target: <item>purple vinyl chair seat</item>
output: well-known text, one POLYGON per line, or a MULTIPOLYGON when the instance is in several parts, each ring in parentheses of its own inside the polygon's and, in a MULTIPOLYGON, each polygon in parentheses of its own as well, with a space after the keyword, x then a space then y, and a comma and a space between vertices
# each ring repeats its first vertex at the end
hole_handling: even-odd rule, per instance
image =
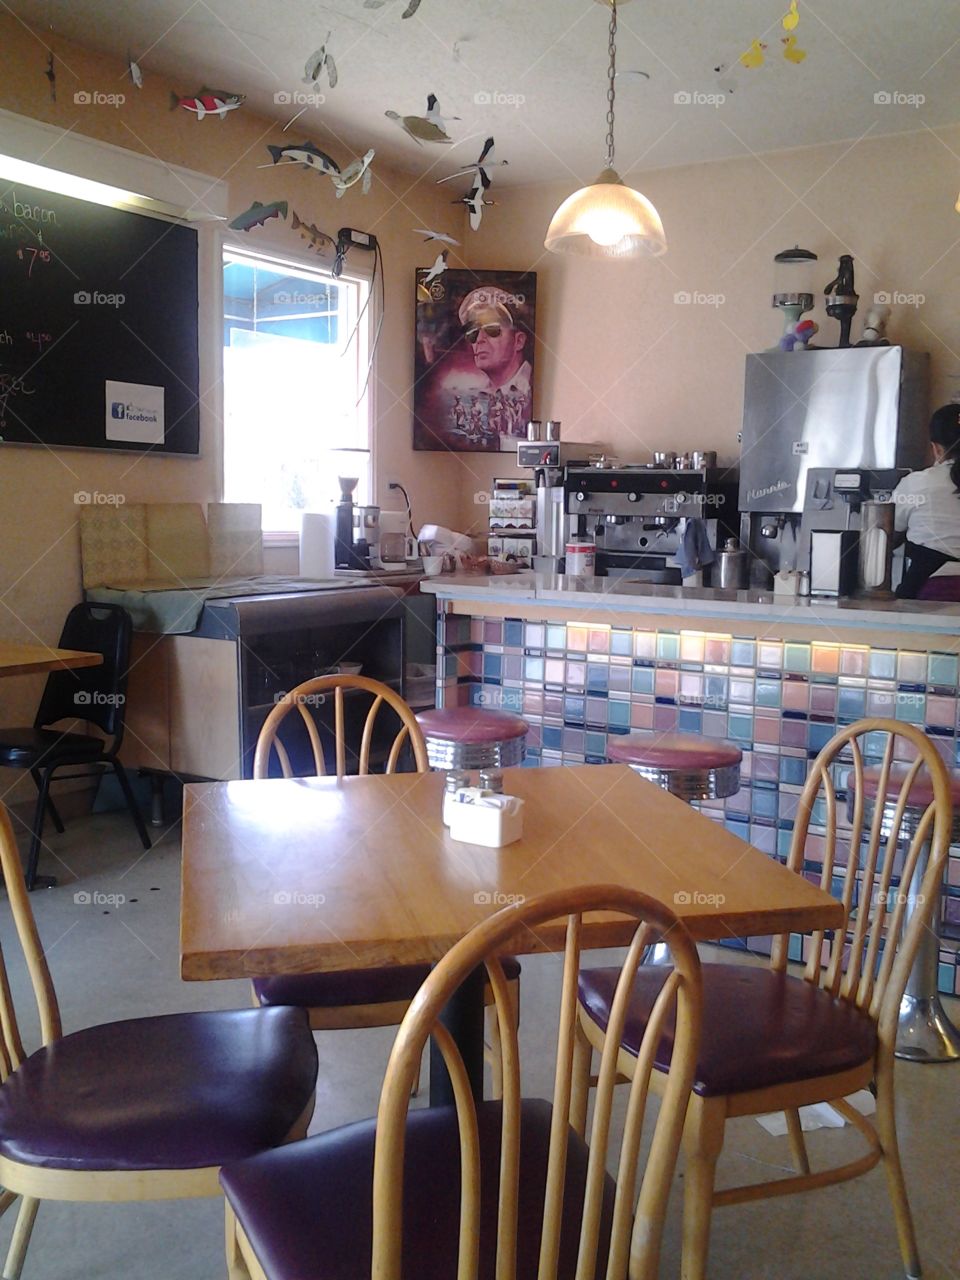
MULTIPOLYGON (((255 978, 253 982, 254 991, 260 1004, 264 1006, 291 1005, 308 1008, 326 1008, 396 1002, 412 1000, 430 972, 430 965, 402 965, 389 968, 337 971, 255 978)), ((504 956, 501 961, 506 981, 518 981, 521 971, 519 961, 514 956, 504 956)))
POLYGON ((205 1168, 250 1155, 283 1142, 303 1112, 314 1088, 318 1058, 303 1009, 197 1012, 142 1018, 99 1025, 65 1036, 34 1052, 0 1087, 0 1157, 48 1169, 125 1171, 205 1168))
MULTIPOLYGON (((270 1280, 357 1280, 370 1276, 373 1226, 372 1193, 376 1122, 372 1120, 344 1127, 224 1169, 220 1175, 225 1194, 270 1280)), ((455 1109, 439 1108, 410 1112, 406 1132, 404 1192, 404 1280, 434 1280, 456 1276, 460 1226, 460 1139, 455 1109)), ((533 1280, 537 1276, 552 1105, 542 1099, 521 1101, 519 1201, 518 1279, 533 1280)), ((495 1269, 502 1105, 488 1100, 477 1107, 480 1149, 481 1202, 479 1278, 493 1280, 495 1269)), ((564 1186, 564 1208, 558 1280, 574 1280, 588 1155, 587 1145, 570 1130, 564 1186)), ((600 1254, 605 1258, 615 1191, 613 1180, 606 1174, 600 1254)))
MULTIPOLYGON (((805 981, 766 969, 739 965, 707 964, 703 965, 703 1029, 693 1086, 694 1092, 705 1097, 734 1094, 839 1072, 868 1063, 876 1050, 876 1023, 854 1006, 805 981)), ((621 1043, 627 1051, 635 1055, 668 972, 664 966, 645 966, 638 973, 621 1043)), ((583 970, 578 993, 582 1010, 605 1032, 620 969, 583 970)), ((669 1070, 673 1044, 673 1023, 669 1018, 656 1052, 656 1070, 669 1070)))
POLYGON ((431 768, 469 770, 510 767, 522 763, 528 724, 523 718, 508 712, 479 707, 464 706, 431 709, 418 713, 417 720, 425 739, 431 768))
POLYGON ((669 733, 651 732, 612 737, 608 741, 607 754, 609 761, 627 764, 647 780, 686 801, 725 798, 739 791, 742 750, 732 742, 700 738, 688 733, 669 733))

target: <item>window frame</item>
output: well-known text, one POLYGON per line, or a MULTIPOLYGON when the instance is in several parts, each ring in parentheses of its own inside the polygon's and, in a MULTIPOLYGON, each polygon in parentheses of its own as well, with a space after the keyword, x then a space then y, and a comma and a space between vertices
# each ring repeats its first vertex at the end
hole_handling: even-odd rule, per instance
MULTIPOLYGON (((368 303, 353 341, 358 343, 357 362, 358 380, 361 384, 370 362, 370 353, 379 316, 379 301, 373 285, 373 259, 356 257, 348 259, 340 276, 333 278, 330 266, 312 255, 302 252, 281 250, 270 244, 254 248, 237 234, 222 233, 217 260, 216 314, 219 359, 218 418, 219 423, 217 480, 220 501, 226 501, 225 484, 226 461, 225 370, 223 332, 226 319, 223 277, 227 256, 246 259, 252 264, 296 273, 305 272, 313 276, 366 286, 368 303)), ((371 504, 378 503, 376 409, 377 373, 375 353, 363 397, 364 408, 359 411, 361 425, 365 417, 369 465, 369 491, 371 504)), ((264 548, 299 546, 299 529, 262 531, 264 548)))

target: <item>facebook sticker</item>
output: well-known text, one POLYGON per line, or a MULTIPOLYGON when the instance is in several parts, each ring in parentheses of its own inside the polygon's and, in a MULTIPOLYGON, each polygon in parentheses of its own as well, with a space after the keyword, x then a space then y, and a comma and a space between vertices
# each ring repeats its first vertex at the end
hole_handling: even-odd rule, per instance
POLYGON ((125 419, 125 403, 113 400, 111 408, 112 418, 120 420, 125 419))

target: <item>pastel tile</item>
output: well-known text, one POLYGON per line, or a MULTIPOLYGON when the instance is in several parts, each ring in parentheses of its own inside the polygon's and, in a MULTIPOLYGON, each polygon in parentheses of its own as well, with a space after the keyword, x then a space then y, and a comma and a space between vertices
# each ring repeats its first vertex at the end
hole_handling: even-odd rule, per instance
POLYGON ((866 705, 867 715, 871 717, 893 717, 896 704, 896 695, 892 690, 888 691, 872 689, 867 691, 866 705))
POLYGON ((704 662, 705 636, 698 634, 682 633, 680 637, 680 659, 683 662, 700 663, 704 662))
POLYGON ((728 717, 728 734, 732 740, 742 743, 751 743, 753 736, 753 729, 754 719, 753 715, 738 714, 731 712, 728 717))
POLYGON ((653 728, 655 706, 651 703, 632 702, 630 718, 631 728, 639 730, 649 730, 653 728))
POLYGON ((608 705, 607 700, 593 697, 588 697, 586 701, 586 723, 593 727, 606 727, 608 716, 608 705))
POLYGON ((727 731, 727 716, 725 712, 717 711, 704 711, 702 722, 702 731, 704 736, 714 738, 725 738, 727 731))
POLYGON ((610 632, 609 628, 592 628, 589 632, 588 647, 590 653, 608 653, 610 645, 610 632))
POLYGON ((784 681, 782 692, 782 703, 783 709, 804 713, 808 713, 810 700, 810 685, 803 680, 784 681))
POLYGON ((653 729, 660 732, 676 732, 678 720, 678 712, 676 707, 666 706, 657 704, 654 709, 653 729))
POLYGON ((628 666, 611 666, 609 669, 609 688, 611 692, 620 692, 626 694, 630 693, 632 669, 628 666))
POLYGON ((925 683, 927 674, 928 660, 926 653, 907 651, 902 651, 898 654, 896 679, 902 683, 921 684, 925 683))
POLYGON ((585 744, 584 748, 586 759, 606 760, 607 756, 607 748, 606 735, 602 733, 587 732, 585 736, 585 744))
POLYGON ((608 724, 611 729, 628 729, 630 724, 630 704, 628 700, 610 699, 607 704, 608 718, 608 724))
POLYGON ((896 696, 896 708, 895 713, 896 719, 919 725, 925 724, 926 702, 926 693, 920 693, 899 691, 896 696))
POLYGON ((778 642, 761 642, 758 646, 757 666, 766 669, 778 669, 782 666, 783 652, 783 645, 778 642))
POLYGON ((503 643, 507 646, 518 648, 523 647, 523 623, 517 620, 511 620, 507 619, 504 624, 504 638, 503 643))
POLYGON ((814 643, 812 647, 811 666, 814 672, 822 674, 835 674, 839 673, 840 649, 835 645, 823 645, 814 643))
POLYGON ((926 697, 926 724, 934 726, 952 728, 956 727, 957 717, 957 698, 930 694, 926 697))
POLYGON ((563 704, 564 700, 562 694, 545 693, 543 700, 543 715, 546 717, 553 717, 558 718, 562 716, 563 712, 563 704))
POLYGON ((674 633, 660 632, 657 636, 657 658, 662 661, 675 661, 679 660, 680 644, 680 636, 674 633))
POLYGON ((503 624, 495 621, 485 621, 483 629, 483 643, 486 645, 498 645, 503 643, 503 624))
POLYGON ((869 661, 868 670, 870 678, 892 680, 896 677, 897 654, 895 650, 871 649, 869 653, 869 661))
POLYGON ((709 637, 705 640, 703 661, 708 664, 727 665, 730 661, 732 642, 726 638, 709 637))
POLYGON ((634 631, 633 636, 633 652, 635 658, 650 661, 654 660, 657 655, 657 633, 648 631, 634 631))
MULTIPOLYGON (((811 667, 811 644, 787 643, 783 647, 783 665, 785 670, 793 672, 804 673, 809 672, 811 667)), ((761 666, 765 664, 761 660, 761 666)))
POLYGON ((702 712, 698 709, 681 706, 678 713, 677 726, 679 732, 700 736, 702 729, 702 712))
POLYGON ((588 692, 597 693, 606 693, 609 685, 609 667, 605 664, 591 662, 587 663, 587 686, 588 692))
POLYGON ((758 714, 754 720, 754 742, 772 745, 780 744, 780 719, 776 716, 762 716, 758 714))
POLYGON ((731 677, 729 684, 729 703, 752 705, 754 696, 754 681, 750 679, 737 678, 731 677))
POLYGON ((498 680, 502 678, 502 656, 497 654, 485 653, 483 656, 483 666, 482 668, 484 680, 498 680))
POLYGON ((573 689, 580 690, 584 689, 586 685, 586 664, 582 662, 567 661, 566 665, 566 682, 568 687, 573 689))
MULTIPOLYGON (((750 763, 750 775, 753 780, 775 784, 779 783, 779 765, 780 757, 778 752, 755 749, 745 754, 745 761, 749 759, 750 763)), ((755 721, 755 731, 759 722, 755 721)))
POLYGON ((784 720, 781 724, 781 745, 785 747, 801 747, 806 748, 807 742, 807 736, 808 722, 801 720, 784 720))
POLYGON ((781 707, 782 691, 782 684, 781 680, 762 679, 758 678, 756 682, 755 700, 757 707, 776 708, 781 707))
POLYGON ((869 650, 860 648, 850 648, 844 647, 841 652, 840 670, 842 674, 854 676, 866 676, 869 668, 869 650))
POLYGON ((853 721, 864 717, 866 713, 866 689, 840 686, 838 690, 838 715, 845 721, 853 721))
POLYGON ((655 683, 655 669, 651 667, 634 667, 631 672, 631 689, 636 694, 653 694, 655 683))
POLYGON ((586 652, 588 645, 588 627, 571 624, 567 626, 567 642, 566 646, 568 650, 578 652, 586 652))
POLYGON ((503 680, 519 681, 525 678, 531 682, 542 683, 543 679, 542 660, 541 660, 538 674, 525 674, 524 659, 516 654, 505 654, 503 661, 503 680))
POLYGON ((524 628, 524 647, 540 650, 545 647, 545 633, 546 629, 545 624, 527 623, 524 628))
POLYGON ((633 647, 633 637, 631 631, 619 629, 615 629, 611 632, 610 643, 610 654, 631 656, 633 647))
POLYGON ((565 651, 567 639, 567 629, 565 625, 560 625, 548 624, 546 627, 546 644, 549 651, 565 651))
POLYGON ((552 726, 544 725, 542 728, 542 744, 543 748, 551 750, 560 750, 562 745, 562 728, 559 726, 552 726))
POLYGON ((838 690, 836 686, 828 685, 813 685, 810 689, 810 711, 811 715, 829 716, 835 719, 838 703, 838 690))
POLYGON ((679 691, 679 672, 675 670, 658 668, 655 673, 655 693, 658 698, 667 698, 676 699, 679 691))
POLYGON ((581 697, 566 696, 563 700, 563 714, 564 722, 568 724, 583 724, 585 719, 585 699, 581 697))
POLYGON ((697 673, 681 672, 679 683, 679 697, 681 701, 700 703, 703 697, 703 676, 697 673))
POLYGON ((752 667, 756 663, 756 640, 735 639, 731 642, 730 653, 730 663, 735 666, 752 667))
POLYGON ((544 669, 544 674, 545 682, 549 685, 563 686, 566 665, 562 659, 556 658, 549 658, 545 660, 544 669))
POLYGON ((535 690, 525 690, 523 694, 522 713, 525 716, 543 716, 544 698, 543 693, 535 690))
POLYGON ((537 657, 528 657, 523 660, 524 668, 523 675, 525 680, 532 683, 542 683, 544 679, 544 671, 545 663, 543 658, 537 657))
POLYGON ((928 658, 927 677, 927 684, 953 688, 957 687, 960 675, 958 657, 953 655, 941 654, 930 654, 928 658))

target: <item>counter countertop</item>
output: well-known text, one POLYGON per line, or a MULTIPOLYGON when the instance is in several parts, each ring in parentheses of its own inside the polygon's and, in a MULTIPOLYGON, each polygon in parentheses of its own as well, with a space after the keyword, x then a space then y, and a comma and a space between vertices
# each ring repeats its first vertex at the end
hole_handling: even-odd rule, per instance
POLYGON ((506 605, 535 602, 554 607, 574 607, 579 611, 602 609, 649 614, 676 614, 680 619, 715 618, 822 625, 833 628, 869 628, 957 635, 960 631, 960 604, 950 602, 899 600, 840 600, 825 598, 774 597, 772 592, 631 584, 618 580, 526 573, 497 576, 451 574, 422 580, 420 589, 441 599, 472 600, 506 605))

